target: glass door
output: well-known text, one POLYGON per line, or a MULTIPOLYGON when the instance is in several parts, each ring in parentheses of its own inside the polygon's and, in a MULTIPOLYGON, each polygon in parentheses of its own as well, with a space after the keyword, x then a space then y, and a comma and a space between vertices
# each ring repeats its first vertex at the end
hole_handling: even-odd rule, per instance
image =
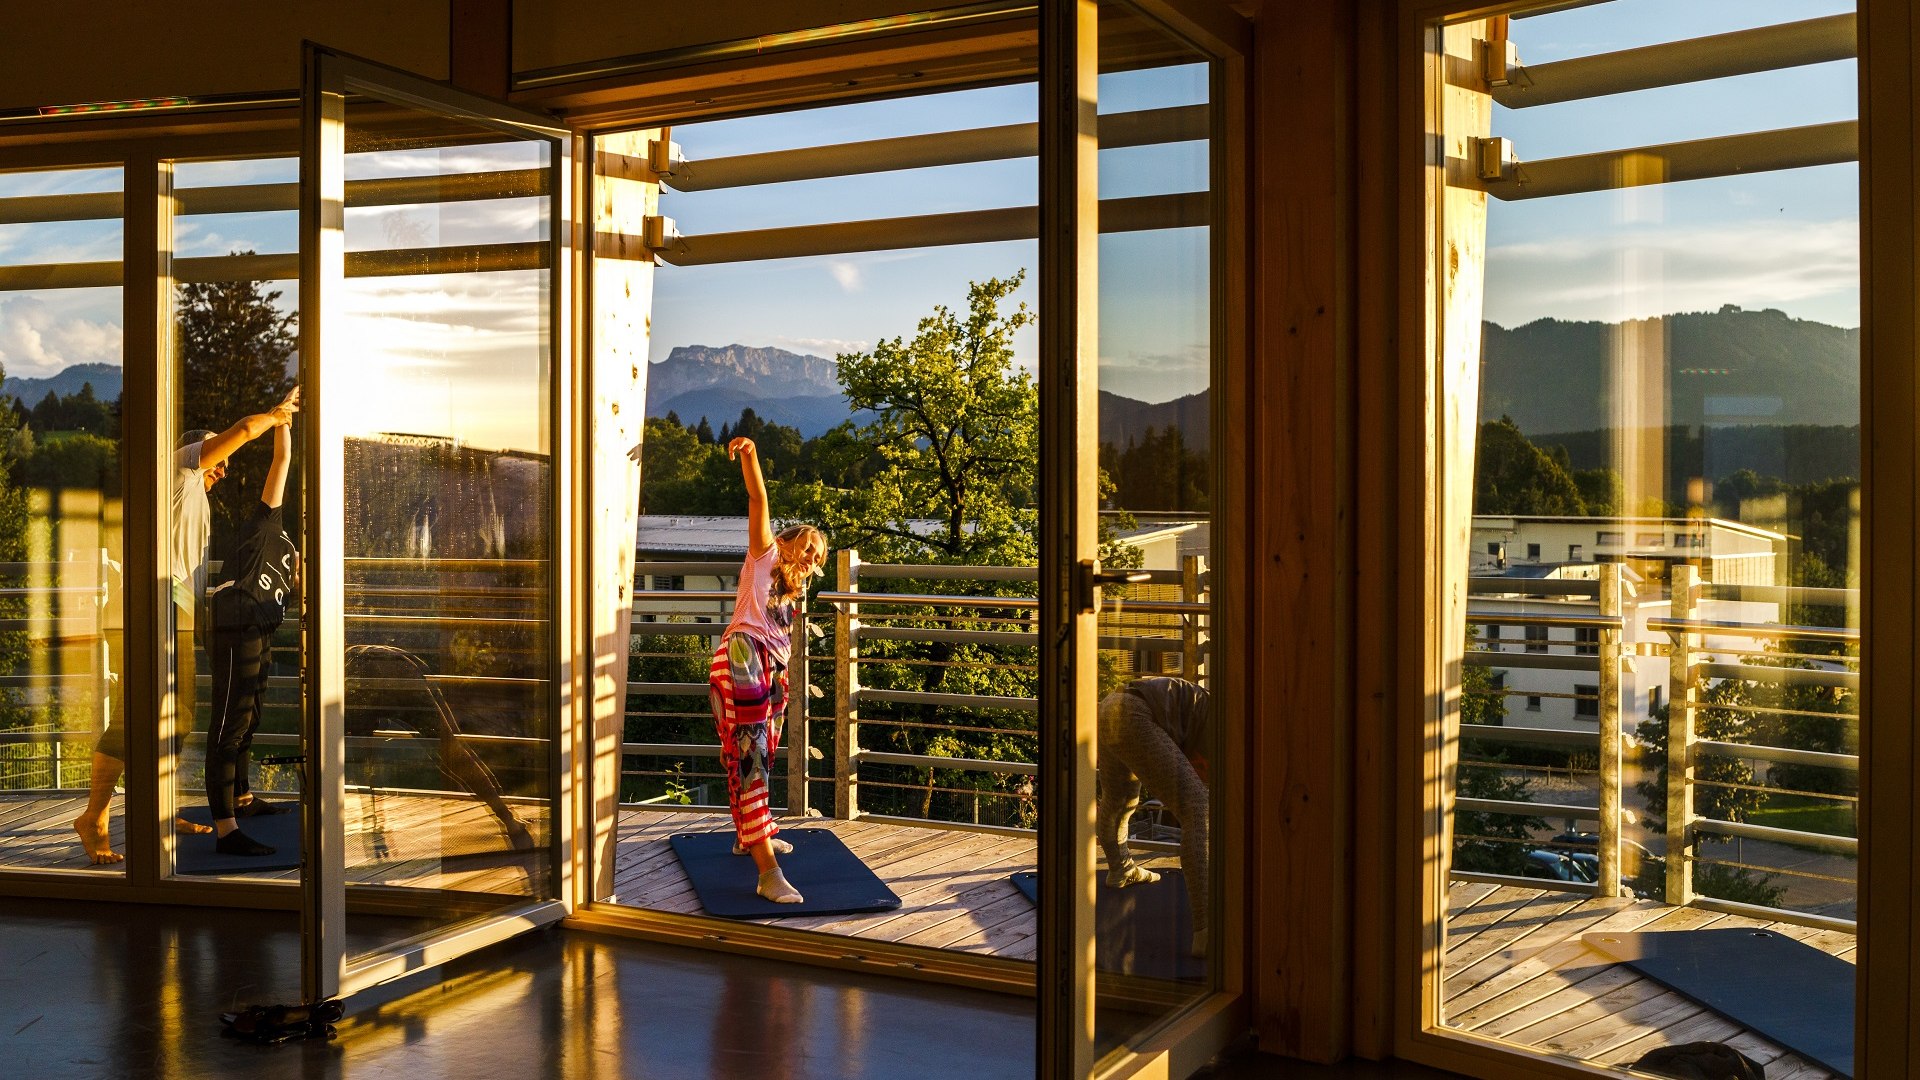
POLYGON ((1224 217, 1226 60, 1155 16, 1122 0, 1085 0, 1043 7, 1041 113, 1042 690, 1044 915, 1040 974, 1042 1070, 1085 1077, 1123 1066, 1129 1053, 1168 1051, 1191 1057, 1215 1035, 1170 1037, 1167 1025, 1230 987, 1220 898, 1237 869, 1212 856, 1222 834, 1217 808, 1235 798, 1224 733, 1238 729, 1230 656, 1215 657, 1211 639, 1241 553, 1227 541, 1242 518, 1224 476, 1225 401, 1216 403, 1215 384, 1229 385, 1228 249, 1217 226, 1224 217))
POLYGON ((568 134, 543 119, 315 47, 308 52, 302 173, 302 384, 306 425, 305 606, 312 659, 304 685, 304 732, 313 780, 305 789, 309 864, 309 999, 342 997, 560 917, 561 656, 567 643, 567 535, 556 507, 557 479, 566 474, 563 410, 570 212, 568 134))

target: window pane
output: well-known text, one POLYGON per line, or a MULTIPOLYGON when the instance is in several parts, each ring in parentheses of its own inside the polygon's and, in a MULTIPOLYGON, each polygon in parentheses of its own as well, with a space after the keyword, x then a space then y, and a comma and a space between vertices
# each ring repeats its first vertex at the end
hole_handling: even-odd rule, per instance
POLYGON ((123 785, 127 754, 123 702, 124 640, 120 399, 123 365, 121 168, 105 167, 0 174, 0 506, 0 863, 9 867, 75 869, 118 878, 125 867, 123 785))
MULTIPOLYGON (((1687 82, 1684 59, 1621 56, 1621 50, 1851 12, 1849 3, 1667 5, 1621 0, 1445 26, 1445 51, 1483 72, 1487 55, 1512 57, 1497 84, 1454 79, 1445 90, 1446 143, 1477 159, 1451 171, 1441 227, 1464 258, 1438 362, 1475 415, 1472 520, 1451 523, 1472 541, 1453 805, 1441 1013, 1445 1024, 1550 1054, 1623 1067, 1668 1042, 1727 1041, 1794 1075, 1830 1075, 1848 1066, 1809 1058, 1756 1017, 1708 1011, 1701 987, 1663 983, 1592 949, 1594 931, 1665 933, 1664 943, 1755 943, 1755 936, 1688 937, 1707 930, 1761 931, 1804 946, 1807 965, 1854 959, 1858 769, 1860 431, 1858 169, 1843 150, 1809 162, 1823 126, 1856 116, 1856 69, 1849 59, 1687 82), (1586 85, 1563 102, 1549 62, 1577 59, 1627 79, 1670 79, 1675 85, 1615 94, 1586 85), (1477 626, 1526 617, 1528 666, 1515 667, 1477 626), (1605 171, 1581 175, 1565 156, 1618 151, 1605 171), (1780 138, 1721 139, 1786 128, 1780 138)), ((1851 1039, 1850 1015, 1807 1017, 1851 1039)))

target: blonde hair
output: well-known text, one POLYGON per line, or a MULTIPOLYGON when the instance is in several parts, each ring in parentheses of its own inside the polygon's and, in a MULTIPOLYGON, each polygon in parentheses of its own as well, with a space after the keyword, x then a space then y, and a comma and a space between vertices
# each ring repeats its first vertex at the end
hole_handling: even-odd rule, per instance
POLYGON ((779 552, 779 557, 773 570, 769 599, 776 601, 788 601, 801 595, 804 591, 808 575, 798 571, 793 563, 792 554, 808 545, 817 545, 824 560, 829 551, 827 537, 822 530, 812 525, 802 524, 787 527, 775 535, 775 545, 779 552))

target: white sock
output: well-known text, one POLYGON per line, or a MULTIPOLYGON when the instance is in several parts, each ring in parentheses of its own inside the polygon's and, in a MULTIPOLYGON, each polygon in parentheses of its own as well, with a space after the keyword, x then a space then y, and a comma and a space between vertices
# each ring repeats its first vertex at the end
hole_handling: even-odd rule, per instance
MULTIPOLYGON (((772 851, 777 855, 790 853, 793 849, 790 843, 775 836, 770 842, 772 851)), ((736 856, 748 854, 748 849, 736 840, 731 852, 736 856)))
POLYGON ((801 893, 788 882, 780 868, 776 866, 760 873, 756 891, 762 897, 776 903, 801 903, 804 899, 801 893))

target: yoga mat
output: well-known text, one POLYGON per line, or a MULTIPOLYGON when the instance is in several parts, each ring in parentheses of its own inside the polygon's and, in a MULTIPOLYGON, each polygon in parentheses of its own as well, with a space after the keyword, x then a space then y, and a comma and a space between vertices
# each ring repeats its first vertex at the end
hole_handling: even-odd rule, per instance
MULTIPOLYGON (((275 799, 276 805, 288 805, 291 812, 238 819, 241 831, 261 842, 277 849, 273 855, 251 856, 221 854, 214 850, 214 838, 211 834, 175 835, 176 873, 191 875, 233 874, 294 869, 301 866, 301 816, 299 804, 275 799)), ((205 804, 180 809, 177 816, 191 822, 211 826, 211 810, 205 804)))
MULTIPOLYGON (((1115 973, 1170 980, 1201 980, 1207 976, 1207 960, 1188 954, 1193 932, 1189 900, 1181 870, 1158 870, 1162 877, 1157 882, 1118 888, 1099 881, 1095 912, 1098 969, 1115 973)), ((1038 878, 1036 872, 1022 871, 1010 876, 1014 886, 1038 905, 1038 878)))
POLYGON ((670 842, 707 912, 718 917, 744 919, 869 912, 896 909, 902 902, 833 832, 820 829, 782 830, 778 836, 793 845, 793 851, 778 858, 788 880, 806 897, 803 904, 776 904, 756 894, 758 874, 751 856, 731 854, 734 835, 731 831, 672 835, 670 842))
POLYGON ((1631 967, 1732 1020, 1845 1078, 1854 1074, 1855 967, 1816 948, 1777 933, 1752 929, 1710 929, 1690 931, 1585 934, 1582 942, 1603 955, 1631 967))

